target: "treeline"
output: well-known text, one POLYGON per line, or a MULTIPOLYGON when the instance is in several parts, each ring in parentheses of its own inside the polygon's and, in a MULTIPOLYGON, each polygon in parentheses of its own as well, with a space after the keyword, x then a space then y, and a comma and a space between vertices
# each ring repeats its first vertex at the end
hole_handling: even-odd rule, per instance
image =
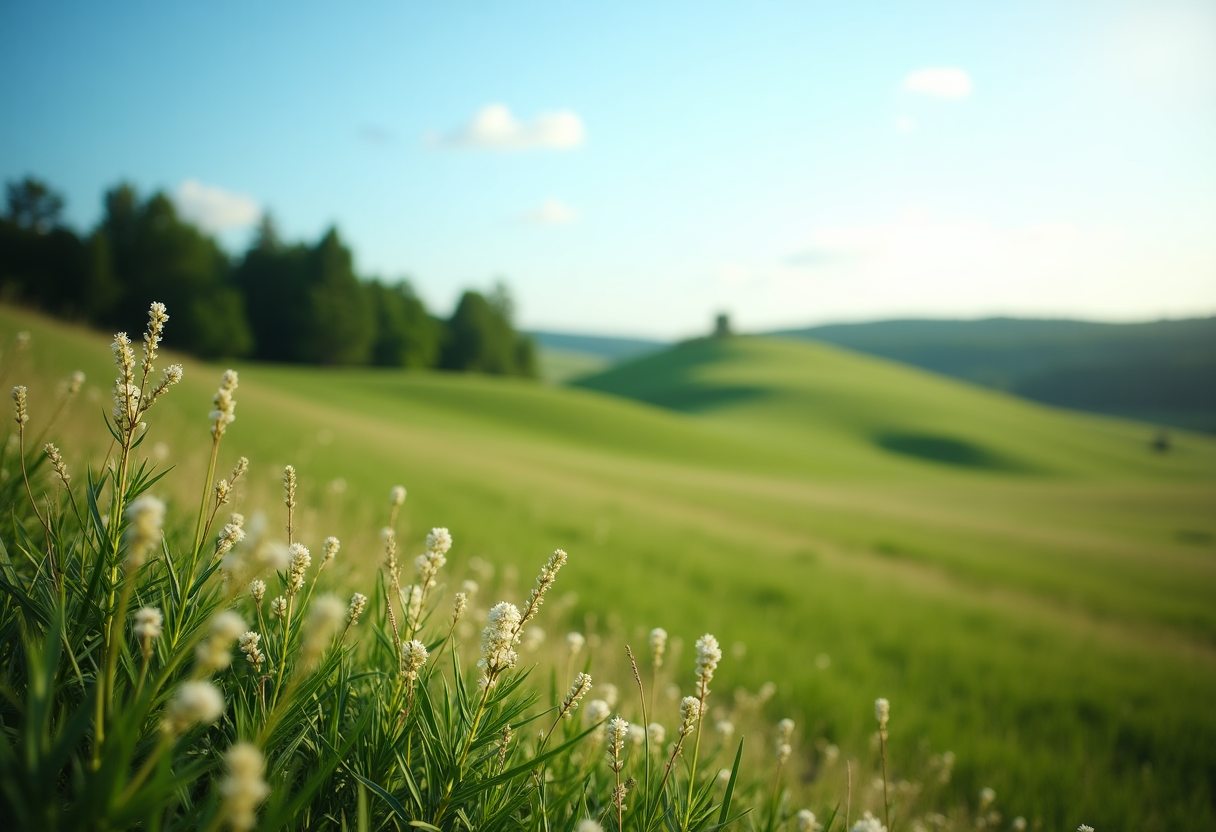
POLYGON ((486 294, 466 290, 449 319, 429 313, 408 283, 359 278, 354 272, 352 253, 332 228, 314 244, 282 242, 269 215, 262 219, 250 249, 234 261, 213 238, 179 217, 172 200, 158 192, 145 199, 125 183, 106 192, 103 219, 91 233, 82 236, 60 223, 64 200, 40 181, 29 178, 7 185, 7 209, 0 223, 0 299, 111 330, 142 331, 149 301, 165 302, 173 319, 174 346, 204 358, 239 357, 308 364, 432 368, 512 375, 535 376, 534 342, 514 329, 512 299, 502 283, 486 294))

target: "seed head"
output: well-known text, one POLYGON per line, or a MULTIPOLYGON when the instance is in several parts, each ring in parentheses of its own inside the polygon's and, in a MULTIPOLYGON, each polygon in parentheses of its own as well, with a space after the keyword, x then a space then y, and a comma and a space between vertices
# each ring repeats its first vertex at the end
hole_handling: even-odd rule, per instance
POLYGON ((76 396, 82 388, 86 378, 85 373, 79 370, 72 373, 69 379, 67 391, 69 396, 76 396))
POLYGON ((568 556, 563 550, 557 549, 542 568, 537 577, 535 586, 529 596, 522 619, 520 623, 520 628, 535 616, 543 601, 544 596, 555 580, 557 573, 566 562, 568 556))
POLYGON ((460 620, 467 606, 468 600, 468 595, 464 592, 457 592, 454 597, 453 612, 453 625, 460 620))
POLYGON ((151 391, 140 407, 141 412, 146 410, 170 387, 180 382, 185 372, 181 364, 174 364, 166 367, 162 372, 161 380, 151 391))
POLYGON ((51 463, 53 468, 65 487, 69 487, 71 478, 67 471, 66 466, 59 450, 54 444, 49 443, 44 446, 44 451, 51 463))
POLYGON ((681 710, 681 725, 679 731, 681 738, 686 737, 694 728, 701 714, 701 703, 699 698, 692 696, 686 696, 681 701, 680 712, 681 710))
POLYGON ((276 618, 283 619, 287 616, 288 604, 286 597, 278 596, 272 600, 271 609, 273 614, 276 618))
POLYGON ((13 387, 12 395, 15 405, 15 422, 20 426, 24 426, 29 420, 27 412, 27 388, 22 385, 13 387))
POLYGON ((581 650, 585 643, 585 638, 581 633, 575 632, 569 632, 566 639, 568 648, 572 656, 577 655, 581 650))
POLYGON ((284 469, 284 474, 283 478, 284 486, 284 501, 287 508, 292 509, 295 505, 296 486, 297 484, 295 467, 291 465, 287 465, 284 469))
POLYGON ((264 801, 271 791, 264 779, 265 762, 262 754, 257 747, 249 743, 237 743, 230 748, 224 757, 228 775, 220 784, 219 791, 223 799, 223 814, 233 832, 247 832, 255 828, 257 823, 256 809, 264 801))
POLYGON ((653 722, 647 726, 646 731, 649 741, 652 746, 661 747, 665 741, 666 737, 666 729, 661 723, 653 722))
POLYGON ((608 747, 607 752, 610 759, 610 766, 613 771, 619 772, 623 766, 623 761, 619 758, 624 749, 624 744, 629 732, 629 723, 617 715, 606 724, 605 735, 608 747))
POLYGON ((1094 828, 1086 824, 1080 824, 1078 828, 1077 832, 1094 832, 1094 828))
POLYGON ((577 708, 582 698, 588 693, 592 686, 592 678, 587 674, 581 672, 576 675, 575 679, 562 703, 559 713, 562 718, 569 718, 577 708))
POLYGON ((235 401, 232 396, 238 386, 238 375, 235 370, 229 369, 222 374, 220 385, 213 399, 213 409, 208 416, 212 422, 211 433, 217 439, 225 433, 227 426, 234 421, 235 401))
POLYGON ((166 313, 166 308, 164 304, 159 302, 153 302, 150 307, 148 315, 149 318, 147 328, 144 335, 144 357, 142 368, 145 378, 152 373, 153 363, 157 356, 157 351, 163 332, 164 325, 169 317, 166 313))
POLYGON ((400 507, 405 501, 407 494, 406 490, 402 485, 397 485, 392 488, 390 492, 390 502, 393 507, 400 507))
POLYGON ((254 600, 256 605, 260 605, 264 597, 266 590, 266 585, 264 581, 260 580, 253 580, 249 586, 250 595, 254 600))

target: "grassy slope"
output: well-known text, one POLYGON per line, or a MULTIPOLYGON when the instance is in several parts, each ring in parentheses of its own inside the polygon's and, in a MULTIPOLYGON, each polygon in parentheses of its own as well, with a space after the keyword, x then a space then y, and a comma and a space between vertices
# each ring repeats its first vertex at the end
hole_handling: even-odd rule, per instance
MULTIPOLYGON (((1100 829, 1211 828, 1216 760, 1216 721, 1206 703, 1216 686, 1216 545, 1216 442, 1183 434, 1169 457, 1148 454, 1146 426, 1052 411, 870 359, 812 345, 738 339, 694 344, 610 372, 591 383, 664 406, 508 380, 365 371, 337 372, 252 366, 243 368, 237 416, 221 460, 246 452, 255 464, 248 502, 271 502, 277 466, 292 461, 330 511, 328 525, 304 518, 313 537, 340 531, 349 559, 376 560, 375 527, 388 487, 401 481, 411 489, 407 518, 416 529, 446 523, 457 537, 454 565, 475 554, 529 571, 556 545, 573 555, 561 583, 581 592, 583 609, 617 613, 634 627, 664 626, 689 641, 705 630, 748 646, 745 658, 724 662, 720 691, 775 680, 784 707, 799 715, 808 739, 821 735, 858 749, 871 729, 870 701, 879 694, 893 700, 895 759, 909 759, 920 740, 958 753, 958 794, 971 802, 982 784, 997 787, 1006 814, 1042 815, 1052 827, 1072 828, 1083 819, 1100 829), (341 496, 323 489, 336 476, 349 483, 341 496), (825 671, 811 661, 820 652, 832 657, 825 671)), ((0 309, 3 344, 19 326, 35 332, 34 375, 53 378, 81 365, 94 380, 112 376, 99 338, 0 309)), ((189 363, 187 381, 158 407, 149 440, 204 449, 204 413, 219 370, 189 363)), ((188 486, 203 476, 196 460, 176 478, 188 486)), ((71 422, 63 443, 73 459, 71 422)))

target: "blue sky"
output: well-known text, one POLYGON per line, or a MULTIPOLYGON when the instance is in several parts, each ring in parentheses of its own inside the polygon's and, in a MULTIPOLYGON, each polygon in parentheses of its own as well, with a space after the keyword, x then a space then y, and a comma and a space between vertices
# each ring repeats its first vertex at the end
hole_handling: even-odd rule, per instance
POLYGON ((69 222, 83 230, 99 221, 103 191, 122 180, 173 195, 182 209, 239 253, 259 212, 270 210, 286 238, 314 240, 333 223, 355 251, 360 274, 410 279, 432 310, 446 315, 462 288, 508 281, 524 327, 664 337, 695 335, 721 310, 748 331, 844 320, 1003 314, 1134 321, 1216 313, 1216 4, 1210 2, 738 3, 37 3, 0 0, 0 177, 37 175, 67 195, 69 222))

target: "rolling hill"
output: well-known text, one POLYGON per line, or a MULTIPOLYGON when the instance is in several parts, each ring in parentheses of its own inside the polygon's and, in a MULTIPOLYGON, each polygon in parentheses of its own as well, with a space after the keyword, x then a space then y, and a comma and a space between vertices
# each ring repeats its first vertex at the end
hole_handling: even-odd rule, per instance
MULTIPOLYGON (((841 349, 793 340, 737 338, 694 342, 623 364, 566 389, 510 379, 367 370, 341 371, 242 364, 239 406, 221 455, 221 468, 246 453, 253 467, 239 508, 275 512, 282 464, 296 464, 302 484, 304 540, 338 533, 352 584, 365 587, 380 555, 376 531, 390 486, 407 485, 405 541, 433 525, 448 525, 456 540, 449 567, 459 579, 474 555, 501 567, 497 593, 522 595, 510 578, 559 545, 572 554, 560 586, 579 593, 571 620, 542 626, 618 630, 631 640, 660 625, 687 641, 714 631, 732 656, 719 670, 721 692, 776 684, 770 718, 797 717, 802 765, 814 771, 826 742, 856 754, 867 748, 875 696, 892 699, 892 755, 899 777, 915 779, 926 749, 954 751, 958 760, 951 787, 957 801, 974 806, 981 786, 996 788, 1003 813, 1042 819, 1045 828, 1211 828, 1216 825, 1216 716, 1208 706, 1216 677, 1216 440, 1179 431, 1169 454, 1153 452, 1150 425, 1057 410, 841 349)), ((10 344, 17 328, 33 332, 34 348, 7 376, 31 381, 32 429, 55 408, 55 380, 80 367, 91 379, 86 395, 51 434, 76 470, 105 445, 99 422, 113 375, 104 338, 0 307, 0 343, 10 344)), ((205 418, 221 368, 187 360, 185 381, 158 404, 144 446, 152 456, 161 444, 177 468, 163 481, 172 517, 192 518, 209 446, 205 418)), ((619 658, 592 653, 592 674, 627 688, 619 658)))
POLYGON ((1128 417, 1172 426, 1216 432, 1216 318, 1117 324, 1075 321, 997 318, 971 321, 933 320, 897 320, 858 324, 829 325, 780 332, 775 335, 807 338, 891 359, 1049 404, 1128 417))

